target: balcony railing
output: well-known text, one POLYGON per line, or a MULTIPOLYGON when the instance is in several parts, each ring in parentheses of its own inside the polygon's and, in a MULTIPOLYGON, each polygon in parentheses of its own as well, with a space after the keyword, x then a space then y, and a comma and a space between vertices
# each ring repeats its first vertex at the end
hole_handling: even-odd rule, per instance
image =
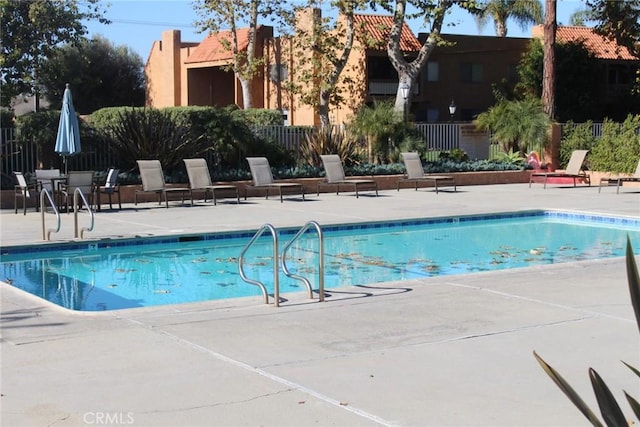
MULTIPOLYGON (((368 85, 368 95, 395 95, 398 90, 398 82, 374 81, 370 81, 368 85)), ((419 85, 413 85, 412 94, 414 96, 419 95, 419 85)))

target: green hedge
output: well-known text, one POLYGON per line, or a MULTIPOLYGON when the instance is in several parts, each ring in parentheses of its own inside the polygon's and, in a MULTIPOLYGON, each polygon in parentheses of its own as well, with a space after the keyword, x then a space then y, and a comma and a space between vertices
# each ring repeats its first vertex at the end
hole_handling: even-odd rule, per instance
POLYGON ((567 123, 560 148, 560 162, 562 167, 566 167, 572 151, 578 149, 586 149, 590 151, 586 161, 587 166, 590 170, 617 173, 632 173, 635 169, 640 158, 640 115, 629 115, 623 123, 619 123, 608 120, 603 121, 602 134, 599 138, 592 135, 592 122, 575 125, 567 123))

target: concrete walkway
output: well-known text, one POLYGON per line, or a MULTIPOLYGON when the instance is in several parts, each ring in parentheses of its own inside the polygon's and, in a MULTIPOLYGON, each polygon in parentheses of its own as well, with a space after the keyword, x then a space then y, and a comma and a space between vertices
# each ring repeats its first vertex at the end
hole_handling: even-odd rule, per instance
MULTIPOLYGON (((369 425, 434 426, 568 426, 589 424, 539 367, 532 354, 535 349, 573 385, 590 405, 596 406, 586 370, 593 366, 603 377, 630 417, 622 389, 640 399, 638 380, 619 360, 640 367, 640 341, 629 298, 623 258, 424 279, 333 290, 325 303, 312 302, 300 294, 289 295, 280 309, 254 298, 84 314, 58 308, 4 284, 0 284, 2 329, 1 354, 1 425, 10 426, 134 425, 139 426, 346 426, 369 425)), ((324 224, 538 209, 561 209, 639 217, 640 192, 626 188, 618 195, 610 188, 569 187, 516 184, 460 187, 458 193, 407 190, 380 192, 380 197, 326 194, 312 195, 307 201, 254 198, 237 205, 230 201, 212 205, 158 207, 154 203, 96 214, 96 227, 90 238, 254 229, 265 223, 281 226, 299 226, 312 219, 324 224)), ((25 216, 4 210, 0 213, 2 246, 41 243, 40 215, 31 211, 25 216)), ((73 237, 73 215, 63 214, 62 229, 51 240, 67 240, 73 237)), ((83 226, 89 218, 85 213, 79 220, 83 226)), ((46 215, 47 223, 53 224, 53 215, 46 215)))

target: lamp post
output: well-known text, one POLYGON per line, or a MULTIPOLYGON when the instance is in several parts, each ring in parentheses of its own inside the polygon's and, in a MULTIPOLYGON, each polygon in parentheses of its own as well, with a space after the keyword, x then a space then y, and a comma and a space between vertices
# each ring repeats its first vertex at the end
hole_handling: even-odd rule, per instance
POLYGON ((453 122, 454 116, 457 108, 453 100, 453 98, 451 102, 451 103, 448 108, 449 108, 450 118, 450 122, 453 122))
POLYGON ((406 121, 407 105, 407 99, 409 95, 410 88, 408 84, 404 81, 400 86, 401 95, 402 95, 404 101, 403 104, 403 121, 406 121))

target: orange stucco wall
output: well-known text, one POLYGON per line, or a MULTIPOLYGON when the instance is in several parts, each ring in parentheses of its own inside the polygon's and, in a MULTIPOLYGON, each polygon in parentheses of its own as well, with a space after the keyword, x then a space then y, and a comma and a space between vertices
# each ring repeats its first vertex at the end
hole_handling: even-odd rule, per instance
MULTIPOLYGON (((415 83, 416 90, 410 101, 410 114, 418 121, 427 121, 427 116, 436 109, 439 121, 449 121, 448 107, 453 98, 457 106, 456 121, 468 121, 475 112, 484 111, 495 102, 491 87, 507 77, 528 45, 529 39, 474 36, 444 35, 445 39, 455 43, 451 46, 439 46, 432 52, 429 62, 438 63, 439 75, 437 81, 428 81, 426 66, 415 83), (463 64, 482 64, 482 80, 475 82, 463 81, 463 64)), ((244 106, 241 87, 232 72, 221 69, 230 61, 215 63, 186 63, 188 56, 199 44, 182 42, 178 30, 163 31, 161 41, 156 41, 152 47, 145 69, 148 84, 147 105, 157 107, 188 105, 244 106)), ((253 107, 280 110, 288 114, 288 125, 319 125, 319 118, 314 108, 301 102, 300 97, 287 91, 286 82, 299 82, 302 68, 313 66, 313 50, 306 46, 298 46, 287 39, 273 36, 273 28, 264 27, 256 44, 256 55, 265 57, 264 70, 253 80, 253 107), (287 70, 286 81, 273 79, 272 67, 281 63, 287 70)), ((367 58, 372 55, 386 57, 386 51, 366 51, 356 38, 354 45, 338 84, 339 95, 345 101, 339 105, 331 105, 330 120, 335 124, 348 122, 363 103, 373 101, 374 97, 368 95, 367 58)), ((298 24, 300 28, 309 28, 314 19, 318 19, 317 11, 309 9, 299 15, 298 24)), ((394 99, 395 93, 377 95, 374 99, 394 99)), ((311 88, 318 87, 320 81, 304 83, 311 88)))

